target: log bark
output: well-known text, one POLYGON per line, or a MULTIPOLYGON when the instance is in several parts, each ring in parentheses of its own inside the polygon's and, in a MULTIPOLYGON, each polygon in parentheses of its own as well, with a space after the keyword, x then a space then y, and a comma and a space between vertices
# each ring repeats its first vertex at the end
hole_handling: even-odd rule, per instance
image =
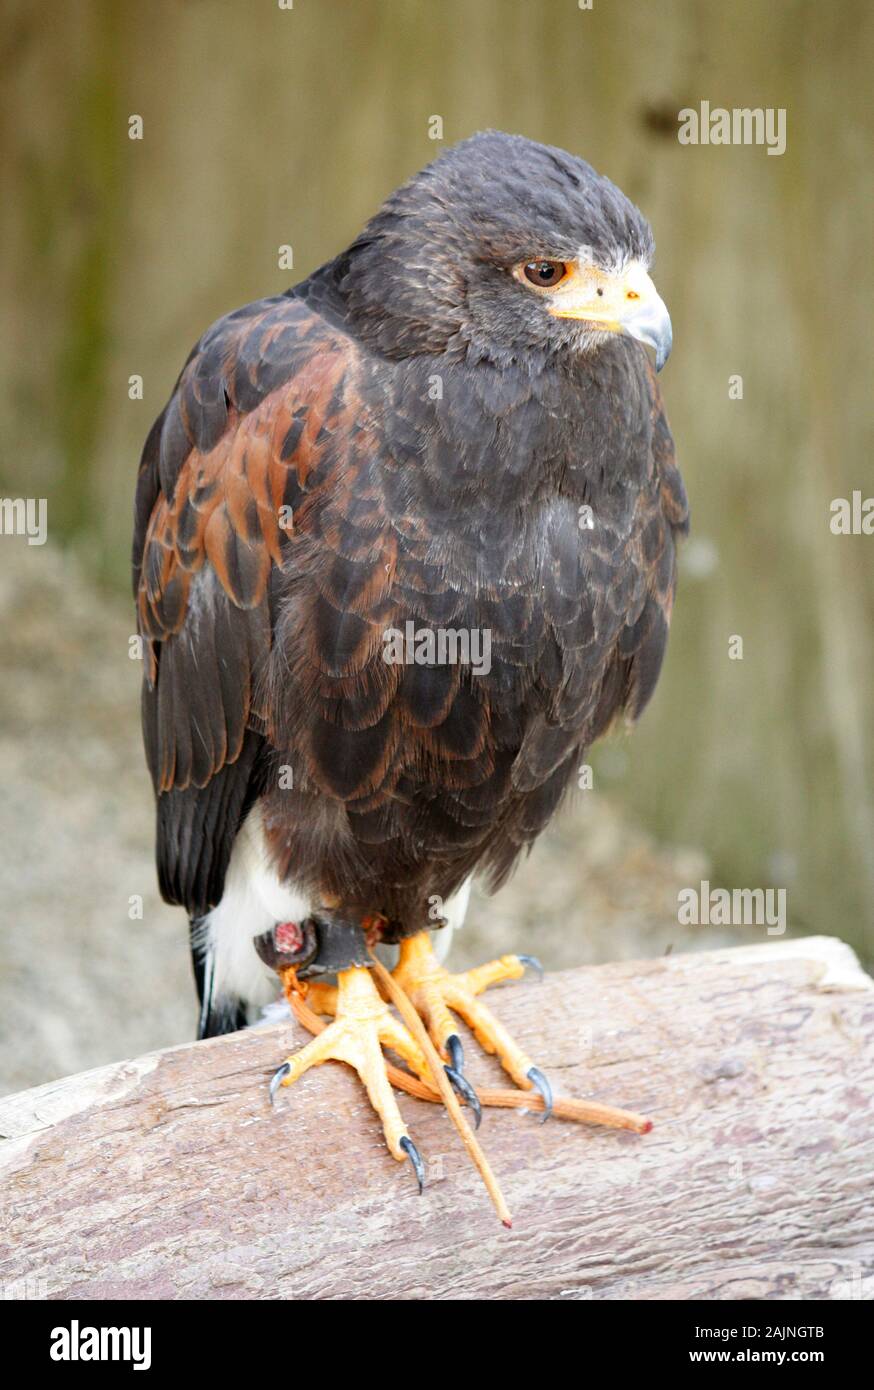
MULTIPOLYGON (((543 1127, 530 1113, 488 1110, 479 1133, 515 1216, 512 1231, 501 1228, 443 1110, 403 1096, 401 1104, 430 1172, 421 1198, 408 1169, 392 1162, 357 1078, 334 1063, 309 1073, 270 1110, 265 1085, 276 1064, 305 1039, 293 1021, 152 1054, 69 1078, 0 1101, 1 1284, 50 1298, 224 1299, 836 1298, 870 1296, 874 1263, 871 1098, 874 1091, 874 985, 846 946, 832 938, 807 938, 752 947, 580 969, 491 992, 495 1009, 561 1092, 607 1101, 650 1114, 656 1127, 646 1136, 552 1121, 543 1127)), ((499 1068, 467 1048, 472 1080, 501 1085, 499 1068)))

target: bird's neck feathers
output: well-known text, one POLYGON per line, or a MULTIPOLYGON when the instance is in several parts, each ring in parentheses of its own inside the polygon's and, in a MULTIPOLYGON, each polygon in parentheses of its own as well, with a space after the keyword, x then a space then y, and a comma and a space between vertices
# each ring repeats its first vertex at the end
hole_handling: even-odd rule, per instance
MULTIPOLYGON (((586 503, 594 493, 623 495, 640 483, 649 464, 652 407, 651 384, 644 349, 632 341, 608 335, 594 350, 581 350, 573 340, 512 350, 477 341, 462 329, 451 333, 449 317, 443 324, 437 310, 427 329, 414 317, 380 314, 375 284, 350 272, 350 262, 367 254, 364 238, 347 252, 319 269, 294 291, 335 326, 347 333, 361 351, 360 390, 384 439, 385 458, 404 471, 404 492, 410 498, 439 486, 449 506, 466 518, 489 509, 499 493, 503 503, 520 508, 558 493, 586 503)), ((402 294, 403 276, 394 288, 402 294)))
POLYGON ((559 494, 586 503, 594 495, 623 497, 642 484, 650 468, 652 403, 650 380, 643 348, 615 339, 591 355, 556 361, 521 360, 502 367, 486 359, 457 363, 439 358, 417 358, 394 372, 396 398, 402 410, 398 418, 390 412, 384 424, 387 456, 404 459, 407 487, 431 489, 440 478, 449 501, 454 496, 462 513, 470 502, 487 510, 498 494, 503 504, 521 507, 559 494), (428 449, 409 451, 408 421, 412 414, 418 423, 417 437, 429 440, 428 449), (404 437, 393 440, 396 419, 404 437))

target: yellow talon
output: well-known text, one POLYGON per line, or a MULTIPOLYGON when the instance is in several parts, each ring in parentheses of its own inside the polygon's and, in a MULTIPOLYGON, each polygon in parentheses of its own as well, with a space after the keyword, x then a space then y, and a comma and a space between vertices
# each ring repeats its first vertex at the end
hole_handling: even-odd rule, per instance
POLYGON ((517 956, 508 955, 465 972, 452 974, 441 966, 434 953, 429 933, 422 932, 401 941, 399 962, 392 973, 423 1019, 434 1043, 445 1059, 451 1057, 446 1041, 456 1034, 456 1026, 451 1011, 459 1015, 472 1030, 481 1046, 490 1054, 497 1053, 503 1067, 521 1089, 530 1089, 533 1063, 489 1009, 475 997, 488 987, 500 981, 522 978, 526 969, 517 956))
POLYGON ((353 1067, 364 1084, 373 1107, 381 1118, 388 1150, 400 1161, 410 1157, 419 1178, 421 1164, 400 1113, 386 1070, 382 1046, 392 1048, 423 1080, 430 1081, 430 1071, 420 1046, 392 1013, 377 991, 369 969, 355 966, 338 974, 336 989, 320 984, 310 985, 306 1000, 315 1011, 335 1014, 334 1022, 297 1053, 288 1058, 276 1074, 275 1085, 291 1086, 311 1067, 332 1060, 342 1061, 353 1067))

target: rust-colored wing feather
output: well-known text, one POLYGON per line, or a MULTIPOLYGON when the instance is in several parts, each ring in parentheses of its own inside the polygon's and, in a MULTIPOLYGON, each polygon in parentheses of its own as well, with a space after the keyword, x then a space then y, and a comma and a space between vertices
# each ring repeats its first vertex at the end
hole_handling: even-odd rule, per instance
POLYGON ((143 728, 148 762, 158 798, 158 865, 164 895, 200 916, 219 899, 230 850, 243 816, 263 783, 265 761, 263 701, 271 641, 271 583, 299 507, 339 422, 336 418, 340 384, 354 369, 352 344, 298 300, 284 296, 250 305, 218 322, 195 348, 145 446, 138 476, 133 564, 139 628, 144 639, 143 728))

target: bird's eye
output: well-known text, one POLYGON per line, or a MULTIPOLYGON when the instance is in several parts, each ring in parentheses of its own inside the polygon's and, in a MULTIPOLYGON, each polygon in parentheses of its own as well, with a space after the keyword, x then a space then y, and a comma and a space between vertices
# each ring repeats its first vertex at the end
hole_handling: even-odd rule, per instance
POLYGON ((569 272, 568 264, 556 260, 538 259, 525 264, 524 271, 525 278, 532 284, 540 288, 550 288, 554 287, 563 281, 569 272))

